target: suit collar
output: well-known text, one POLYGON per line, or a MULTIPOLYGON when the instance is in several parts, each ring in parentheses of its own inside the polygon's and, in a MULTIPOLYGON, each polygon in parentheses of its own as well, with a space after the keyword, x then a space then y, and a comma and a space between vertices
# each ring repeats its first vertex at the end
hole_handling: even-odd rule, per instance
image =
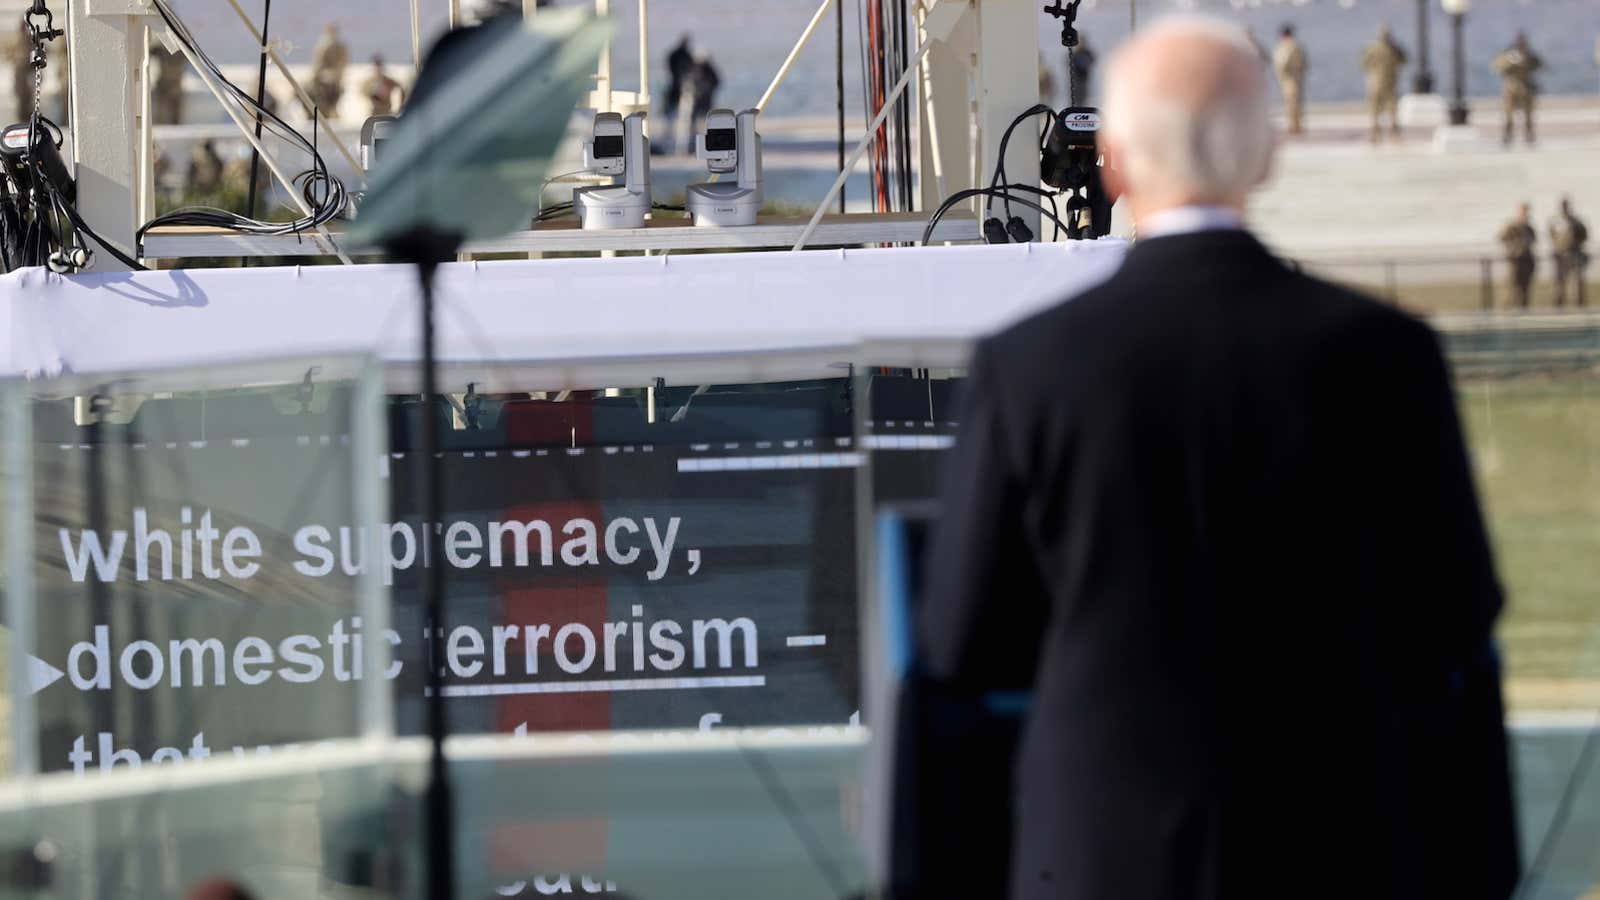
POLYGON ((1127 266, 1147 267, 1208 265, 1221 261, 1235 262, 1248 259, 1273 260, 1272 254, 1249 232, 1242 229, 1214 229, 1140 239, 1129 250, 1126 261, 1127 266))

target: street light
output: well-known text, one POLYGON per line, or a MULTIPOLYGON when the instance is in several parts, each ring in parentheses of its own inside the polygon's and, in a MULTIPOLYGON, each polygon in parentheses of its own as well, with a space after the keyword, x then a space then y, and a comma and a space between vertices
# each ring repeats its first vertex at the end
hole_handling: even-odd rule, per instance
POLYGON ((1418 65, 1413 80, 1413 93, 1419 95, 1431 95, 1435 87, 1435 79, 1430 64, 1429 20, 1429 0, 1417 0, 1417 25, 1418 65))
POLYGON ((1466 125, 1470 117, 1465 96, 1465 68, 1463 36, 1464 17, 1471 7, 1471 0, 1440 0, 1443 11, 1451 17, 1452 33, 1452 61, 1453 95, 1449 111, 1449 121, 1451 125, 1466 125))

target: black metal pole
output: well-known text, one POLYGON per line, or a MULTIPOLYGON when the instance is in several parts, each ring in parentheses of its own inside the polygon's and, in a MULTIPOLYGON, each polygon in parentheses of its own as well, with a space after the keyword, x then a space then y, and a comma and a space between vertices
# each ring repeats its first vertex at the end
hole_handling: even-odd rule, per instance
POLYGON ((1465 93, 1465 66, 1463 33, 1465 17, 1463 13, 1451 13, 1452 33, 1452 63, 1453 97, 1449 112, 1449 121, 1451 125, 1466 125, 1469 121, 1469 113, 1465 93))
POLYGON ((1430 0, 1417 0, 1417 38, 1418 54, 1417 69, 1413 81, 1413 92, 1417 94, 1433 94, 1435 87, 1435 80, 1430 63, 1429 18, 1429 8, 1430 0))
MULTIPOLYGON (((835 0, 836 22, 836 75, 837 135, 838 166, 842 172, 846 158, 846 131, 844 84, 844 0, 835 0)), ((840 214, 844 214, 846 205, 845 188, 841 187, 838 198, 840 214)))
POLYGON ((443 481, 438 451, 440 442, 435 402, 438 391, 436 365, 435 308, 434 282, 440 256, 427 251, 416 260, 421 290, 421 331, 423 411, 421 425, 421 465, 418 472, 421 484, 424 539, 432 565, 424 567, 424 600, 429 630, 425 659, 427 692, 426 717, 431 746, 430 773, 426 798, 426 817, 428 888, 428 900, 452 900, 454 886, 453 803, 444 749, 447 732, 441 667, 443 663, 444 602, 443 568, 438 552, 438 542, 433 524, 443 520, 443 481))
MULTIPOLYGON (((268 58, 267 45, 269 37, 271 0, 264 0, 264 9, 261 33, 262 37, 259 58, 258 82, 255 100, 258 106, 264 106, 268 58)), ((247 217, 255 218, 257 206, 257 184, 261 163, 259 150, 252 147, 252 154, 248 188, 247 217)), ((263 113, 258 109, 255 124, 255 138, 259 144, 263 131, 263 113)))

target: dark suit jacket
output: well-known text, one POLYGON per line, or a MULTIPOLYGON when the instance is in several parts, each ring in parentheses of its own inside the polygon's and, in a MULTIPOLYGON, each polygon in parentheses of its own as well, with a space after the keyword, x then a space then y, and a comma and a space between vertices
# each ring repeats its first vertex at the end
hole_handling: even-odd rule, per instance
POLYGON ((1245 232, 1213 231, 1141 241, 1110 281, 980 344, 973 360, 961 436, 953 453, 919 634, 930 672, 977 688, 1033 683, 1035 697, 1017 761, 1012 896, 1112 900, 1283 897, 1503 898, 1513 889, 1518 868, 1497 673, 1488 642, 1501 600, 1442 354, 1432 330, 1401 312, 1289 270, 1245 232))

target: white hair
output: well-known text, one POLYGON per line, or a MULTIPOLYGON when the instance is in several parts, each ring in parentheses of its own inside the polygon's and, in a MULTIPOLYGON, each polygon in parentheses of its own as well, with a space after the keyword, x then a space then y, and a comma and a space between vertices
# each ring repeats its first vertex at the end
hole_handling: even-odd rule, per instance
POLYGON ((1243 29, 1218 19, 1195 15, 1169 16, 1146 28, 1116 54, 1110 66, 1104 113, 1106 135, 1120 148, 1123 173, 1132 191, 1214 200, 1244 197, 1269 174, 1277 140, 1269 111, 1270 86, 1258 49, 1243 29), (1155 46, 1171 47, 1180 42, 1211 51, 1190 56, 1175 54, 1152 60, 1155 46), (1142 61, 1160 71, 1155 74, 1134 70, 1142 61))

